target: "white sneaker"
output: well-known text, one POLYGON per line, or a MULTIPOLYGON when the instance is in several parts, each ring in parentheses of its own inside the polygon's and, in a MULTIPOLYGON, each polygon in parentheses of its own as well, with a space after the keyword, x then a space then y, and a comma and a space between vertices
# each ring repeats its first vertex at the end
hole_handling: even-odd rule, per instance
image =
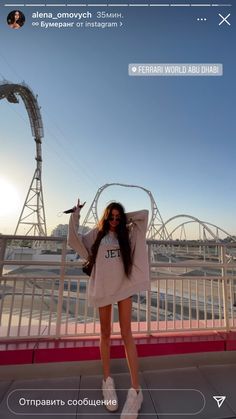
POLYGON ((102 390, 106 408, 110 411, 116 411, 118 408, 118 401, 114 384, 114 380, 110 377, 108 377, 105 382, 103 379, 102 386, 102 390))
POLYGON ((140 410, 143 400, 143 396, 141 388, 137 394, 136 390, 134 388, 130 388, 128 392, 127 398, 122 411, 120 419, 136 419, 138 416, 138 411, 140 410))

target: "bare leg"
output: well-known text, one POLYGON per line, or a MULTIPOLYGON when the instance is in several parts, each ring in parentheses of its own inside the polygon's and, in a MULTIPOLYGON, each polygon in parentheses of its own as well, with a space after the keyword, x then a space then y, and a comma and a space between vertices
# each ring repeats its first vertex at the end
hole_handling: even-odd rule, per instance
POLYGON ((108 376, 110 376, 110 345, 111 323, 111 310, 112 306, 111 304, 103 307, 99 307, 99 312, 101 329, 100 342, 100 351, 103 369, 104 379, 105 381, 108 376))
POLYGON ((118 302, 119 314, 119 318, 121 333, 122 338, 124 342, 126 357, 131 376, 131 381, 132 387, 138 390, 140 387, 139 383, 138 370, 138 362, 137 351, 135 343, 132 335, 131 326, 131 321, 132 301, 132 297, 130 297, 118 302))

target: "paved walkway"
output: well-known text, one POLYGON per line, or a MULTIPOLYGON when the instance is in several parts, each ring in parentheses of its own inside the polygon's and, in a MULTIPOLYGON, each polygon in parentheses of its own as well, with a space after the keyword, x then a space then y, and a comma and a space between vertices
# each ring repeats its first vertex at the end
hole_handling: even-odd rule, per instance
MULTIPOLYGON (((140 378, 144 396, 144 401, 138 419, 145 419, 161 418, 166 419, 236 419, 236 354, 231 353, 230 364, 222 358, 223 363, 200 363, 196 360, 195 365, 180 366, 184 356, 179 357, 179 365, 167 367, 165 357, 159 359, 158 369, 154 358, 140 360, 141 369, 140 378), (225 400, 219 409, 213 396, 226 396, 225 400)), ((50 368, 52 364, 42 365, 40 370, 45 372, 40 374, 39 365, 37 374, 42 378, 32 378, 21 369, 20 376, 16 366, 16 379, 12 375, 13 368, 0 370, 0 418, 5 419, 25 417, 32 419, 40 418, 47 419, 59 418, 66 419, 114 418, 119 418, 130 383, 129 373, 123 371, 124 360, 121 360, 122 366, 117 363, 113 369, 119 402, 119 411, 112 413, 107 412, 104 406, 79 405, 77 400, 97 401, 101 400, 101 385, 102 375, 97 373, 97 368, 94 368, 95 374, 88 370, 87 375, 84 371, 77 374, 77 369, 68 363, 63 365, 62 376, 60 376, 60 364, 54 365, 54 371, 50 368), (54 400, 55 406, 43 405, 43 400, 54 400), (32 405, 22 404, 31 399, 32 405), (34 404, 36 400, 39 404, 38 408, 34 404), (70 399, 74 404, 70 405, 70 399)))

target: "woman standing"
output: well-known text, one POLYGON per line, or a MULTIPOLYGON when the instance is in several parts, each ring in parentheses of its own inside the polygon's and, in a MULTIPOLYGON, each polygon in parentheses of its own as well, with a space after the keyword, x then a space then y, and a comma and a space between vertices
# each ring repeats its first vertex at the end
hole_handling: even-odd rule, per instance
POLYGON ((131 377, 131 387, 128 392, 127 398, 121 414, 121 419, 136 419, 142 403, 143 397, 139 382, 138 371, 138 362, 136 346, 132 334, 131 327, 132 295, 150 288, 148 261, 146 247, 146 233, 148 218, 148 210, 143 210, 125 214, 123 206, 119 203, 113 202, 108 205, 104 211, 103 215, 96 228, 84 235, 78 235, 80 212, 82 206, 79 202, 71 215, 69 225, 68 244, 81 256, 89 259, 93 266, 88 287, 88 305, 99 308, 99 314, 101 327, 100 350, 104 376, 102 384, 103 396, 108 410, 115 411, 119 407, 113 379, 110 374, 110 350, 111 316, 112 304, 118 302, 119 319, 121 334, 124 344, 127 361, 131 377))

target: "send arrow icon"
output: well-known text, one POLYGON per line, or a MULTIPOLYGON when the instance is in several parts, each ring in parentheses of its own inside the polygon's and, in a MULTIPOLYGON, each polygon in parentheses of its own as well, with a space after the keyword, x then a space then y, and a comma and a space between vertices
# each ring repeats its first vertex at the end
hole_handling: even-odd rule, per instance
POLYGON ((226 396, 213 396, 213 397, 217 403, 219 409, 221 407, 226 398, 226 396))

